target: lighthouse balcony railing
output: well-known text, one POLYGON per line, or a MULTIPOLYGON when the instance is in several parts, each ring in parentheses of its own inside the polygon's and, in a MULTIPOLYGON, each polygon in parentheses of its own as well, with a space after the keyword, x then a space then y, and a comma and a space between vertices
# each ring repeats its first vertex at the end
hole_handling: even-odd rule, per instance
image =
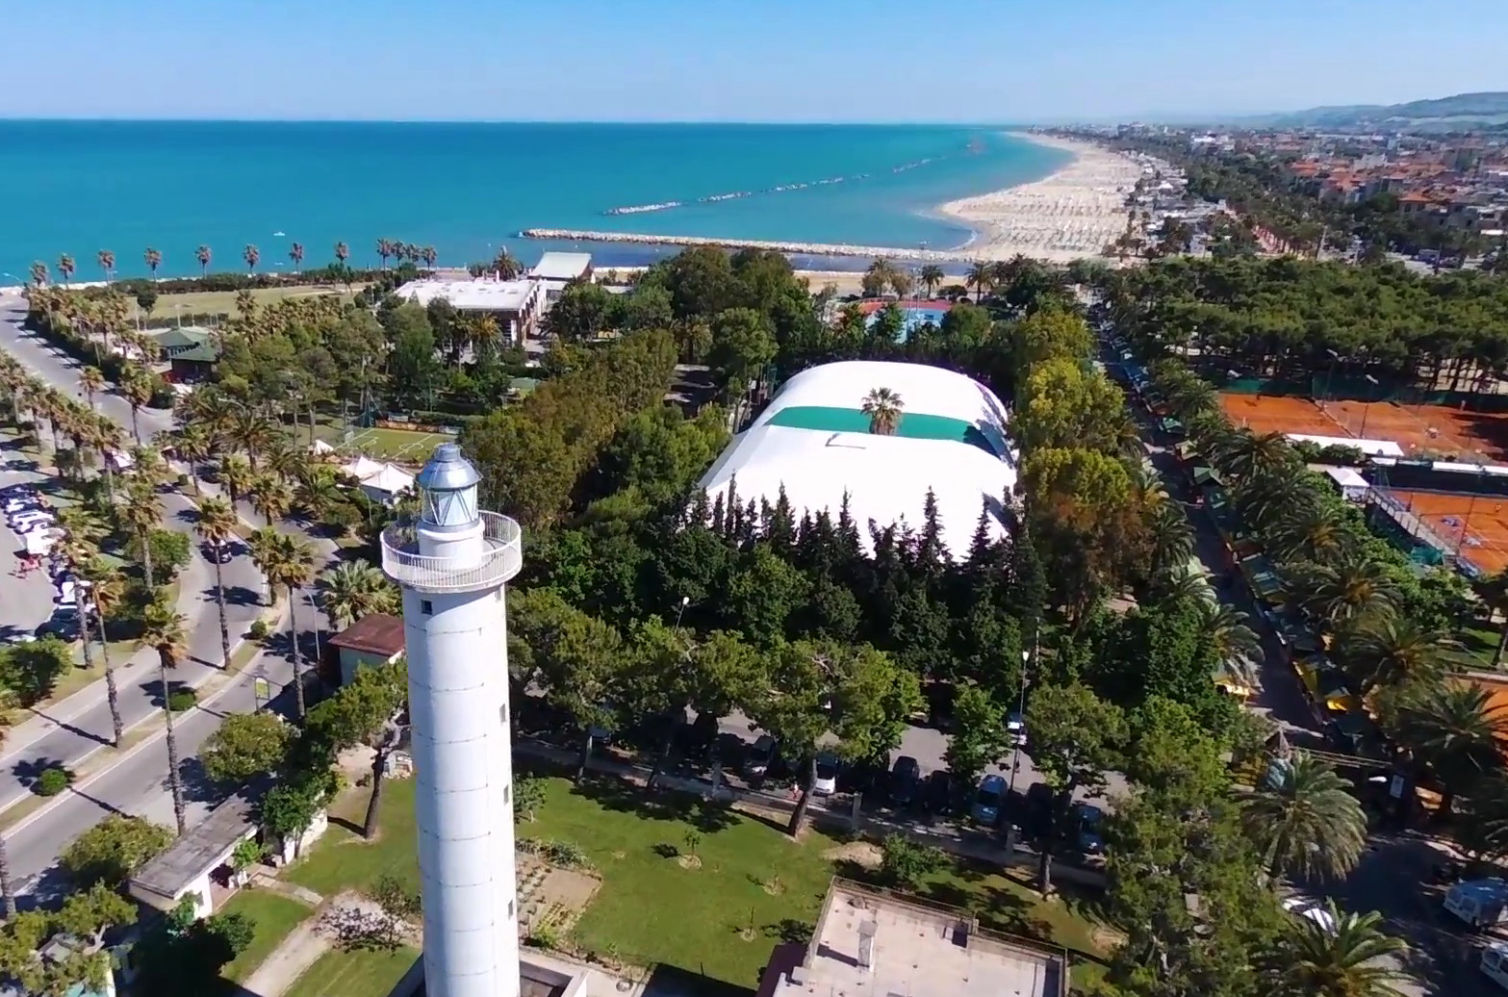
POLYGON ((485 510, 480 513, 484 526, 484 551, 480 556, 448 557, 420 554, 414 524, 391 524, 381 534, 382 564, 384 572, 401 585, 419 591, 440 593, 475 590, 500 585, 517 575, 522 563, 520 526, 513 519, 485 510))

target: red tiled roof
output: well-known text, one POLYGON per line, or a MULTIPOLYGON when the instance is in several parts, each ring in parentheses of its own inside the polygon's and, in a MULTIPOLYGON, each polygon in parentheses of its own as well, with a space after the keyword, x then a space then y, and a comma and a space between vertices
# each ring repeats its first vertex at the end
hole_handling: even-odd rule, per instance
POLYGON ((405 648, 403 619, 386 614, 371 614, 357 621, 343 631, 330 637, 327 641, 329 645, 387 657, 402 653, 405 648))

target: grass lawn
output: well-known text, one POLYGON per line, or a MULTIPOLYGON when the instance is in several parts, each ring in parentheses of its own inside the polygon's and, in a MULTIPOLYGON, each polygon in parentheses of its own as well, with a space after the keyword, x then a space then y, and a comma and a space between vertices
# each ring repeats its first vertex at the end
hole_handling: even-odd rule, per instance
POLYGON ((329 442, 358 451, 374 459, 419 465, 428 459, 435 447, 442 443, 453 442, 455 438, 447 434, 375 428, 357 428, 348 442, 333 440, 329 442))
MULTIPOLYGON (((612 781, 597 781, 579 789, 563 777, 546 779, 546 799, 534 822, 519 825, 520 836, 568 841, 583 847, 602 877, 602 886, 573 929, 572 940, 580 949, 612 955, 635 964, 667 966, 744 987, 753 988, 775 941, 806 937, 833 874, 839 870, 825 853, 839 841, 812 829, 799 844, 760 821, 682 796, 648 800, 637 790, 612 781), (701 836, 696 848, 702 867, 688 870, 677 860, 693 830, 701 836), (746 942, 742 934, 752 925, 754 938, 746 942)), ((417 889, 412 780, 392 783, 385 792, 381 836, 370 845, 337 822, 310 854, 287 873, 289 879, 329 896, 345 888, 363 889, 388 872, 417 889)), ((1062 903, 1041 904, 1027 889, 996 870, 960 866, 930 880, 924 891, 937 900, 976 906, 988 926, 1009 932, 1043 934, 1072 949, 1097 955, 1090 922, 1062 903)), ((358 824, 366 802, 364 790, 346 795, 331 812, 336 819, 358 824)))
MULTIPOLYGON (((222 314, 228 316, 239 314, 235 302, 237 292, 206 291, 166 294, 159 295, 151 316, 158 321, 171 320, 180 310, 183 315, 222 314)), ((338 294, 344 302, 352 300, 353 295, 347 294, 344 285, 309 285, 305 284, 256 289, 250 291, 259 305, 266 305, 285 298, 338 294)), ((131 322, 137 322, 143 317, 133 298, 131 304, 131 322)), ((354 284, 352 290, 360 290, 364 285, 354 284)))
POLYGON ((363 950, 349 951, 332 950, 319 958, 285 993, 285 997, 380 997, 389 993, 419 957, 419 952, 413 948, 402 947, 392 952, 363 950))
POLYGON ((225 980, 235 983, 244 981, 296 927, 313 913, 310 907, 290 898, 264 890, 241 889, 219 912, 245 914, 255 922, 255 931, 251 943, 230 963, 223 967, 221 975, 225 980))
POLYGON ((1493 669, 1493 660, 1501 635, 1501 629, 1495 626, 1474 625, 1463 629, 1459 635, 1469 666, 1489 670, 1493 669))

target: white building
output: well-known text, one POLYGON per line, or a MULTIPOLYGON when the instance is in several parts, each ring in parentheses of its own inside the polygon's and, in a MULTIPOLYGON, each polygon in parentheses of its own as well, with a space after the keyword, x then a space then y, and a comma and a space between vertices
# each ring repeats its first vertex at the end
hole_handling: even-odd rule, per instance
POLYGON ((934 493, 947 546, 955 558, 965 557, 982 510, 987 510, 993 536, 1004 535, 1006 519, 1003 501, 1016 483, 1015 456, 1007 443, 1005 407, 992 391, 964 375, 932 366, 896 362, 848 361, 811 368, 786 381, 752 425, 736 437, 700 481, 711 502, 735 489, 739 506, 763 500, 775 505, 782 487, 797 518, 827 510, 835 520, 846 494, 864 545, 869 545, 868 523, 883 527, 898 523, 919 530, 928 488, 934 493), (902 417, 893 435, 871 433, 870 418, 861 411, 866 395, 876 388, 887 388, 901 396, 902 417))
POLYGON ((445 299, 459 312, 484 313, 492 315, 498 322, 500 333, 508 342, 519 345, 537 333, 539 321, 545 307, 545 291, 542 282, 527 279, 504 281, 489 279, 461 280, 420 279, 403 284, 393 293, 401 300, 414 302, 427 307, 432 300, 445 299))
POLYGON ((454 443, 441 444, 417 477, 422 513, 416 526, 392 525, 382 532, 383 569, 402 589, 405 644, 409 668, 409 698, 424 929, 425 997, 521 997, 515 865, 507 647, 503 587, 521 568, 520 529, 512 519, 478 509, 479 474, 454 443))
POLYGON ((565 286, 573 281, 590 280, 593 274, 591 253, 546 252, 529 272, 529 278, 540 283, 544 289, 547 307, 559 298, 565 286))
POLYGON ((762 976, 756 997, 898 997, 1066 997, 1069 985, 1068 953, 1063 948, 984 930, 968 911, 875 890, 835 878, 808 944, 788 943, 777 946, 762 976))

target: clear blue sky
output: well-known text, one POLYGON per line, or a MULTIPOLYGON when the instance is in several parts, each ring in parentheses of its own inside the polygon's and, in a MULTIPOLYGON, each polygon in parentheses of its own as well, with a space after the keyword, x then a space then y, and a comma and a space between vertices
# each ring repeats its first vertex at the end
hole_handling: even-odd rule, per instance
POLYGON ((854 121, 979 121, 1105 120, 1296 109, 1318 104, 1391 102, 1508 86, 1508 3, 1503 0, 1053 0, 534 0, 72 0, 60 4, 15 1, 0 20, 0 117, 854 121))

